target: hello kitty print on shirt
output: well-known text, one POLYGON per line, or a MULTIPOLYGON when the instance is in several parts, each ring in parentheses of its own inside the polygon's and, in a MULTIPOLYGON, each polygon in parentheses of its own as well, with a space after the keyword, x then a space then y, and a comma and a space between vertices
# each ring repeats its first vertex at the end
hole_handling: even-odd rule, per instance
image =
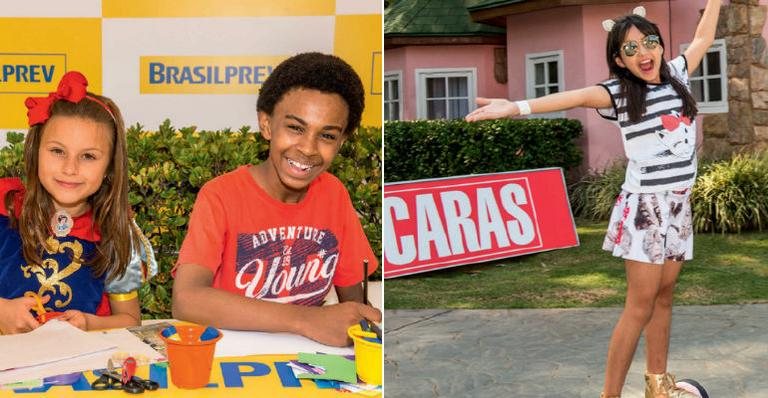
MULTIPOLYGON (((674 112, 671 114, 661 116, 661 123, 664 129, 657 131, 657 135, 671 153, 679 157, 687 158, 691 156, 695 149, 693 144, 695 141, 695 131, 690 118, 682 115, 678 112, 674 112)), ((667 155, 663 152, 659 156, 667 155)))

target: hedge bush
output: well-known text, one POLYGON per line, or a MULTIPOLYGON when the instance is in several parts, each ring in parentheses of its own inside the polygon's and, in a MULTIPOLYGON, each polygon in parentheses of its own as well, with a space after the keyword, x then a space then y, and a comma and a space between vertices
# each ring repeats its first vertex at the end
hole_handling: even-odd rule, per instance
POLYGON ((581 177, 582 178, 569 187, 569 197, 573 215, 595 220, 608 220, 612 211, 613 206, 620 191, 625 178, 626 166, 625 162, 618 162, 599 172, 590 172, 581 177))
POLYGON ((582 134, 582 126, 578 120, 562 119, 508 119, 470 123, 460 120, 399 121, 385 122, 385 181, 392 182, 450 176, 550 167, 560 167, 567 169, 580 164, 582 156, 581 150, 574 141, 582 134))
POLYGON ((743 154, 735 155, 731 159, 704 165, 693 189, 691 198, 695 230, 703 232, 740 232, 744 230, 761 230, 768 227, 768 152, 758 154, 743 154))
MULTIPOLYGON (((197 131, 195 127, 175 129, 167 119, 156 131, 148 131, 138 124, 129 128, 127 134, 129 157, 130 187, 129 201, 136 215, 136 220, 154 246, 159 264, 159 274, 139 290, 143 318, 170 318, 172 281, 170 274, 185 234, 189 215, 200 187, 208 180, 244 164, 254 164, 267 157, 268 143, 246 126, 237 131, 197 131)), ((381 128, 360 128, 355 137, 345 143, 330 169, 346 185, 375 254, 381 252, 381 149, 381 128)), ((8 133, 8 147, 0 149, 0 176, 23 176, 23 134, 8 133)), ((382 273, 378 272, 372 278, 380 278, 382 273)))
MULTIPOLYGON (((696 181, 692 189, 691 198, 694 229, 698 232, 740 232, 746 230, 761 230, 768 227, 768 152, 754 154, 737 154, 730 159, 700 164, 696 181)), ((570 199, 572 208, 575 215, 597 220, 608 220, 616 197, 620 191, 627 165, 618 163, 601 172, 585 175, 581 180, 570 187, 570 199)))

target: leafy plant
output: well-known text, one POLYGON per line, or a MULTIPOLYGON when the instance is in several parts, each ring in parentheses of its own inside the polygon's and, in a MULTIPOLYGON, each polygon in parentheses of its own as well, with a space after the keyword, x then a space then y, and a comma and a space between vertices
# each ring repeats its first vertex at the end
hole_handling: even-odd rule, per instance
POLYGON ((581 164, 582 152, 575 142, 582 132, 582 127, 578 120, 562 119, 516 119, 512 120, 499 120, 469 123, 462 120, 396 121, 385 123, 385 178, 387 182, 392 182, 439 177, 551 167, 569 168, 581 164))
POLYGON ((617 197, 621 191, 621 186, 625 177, 626 166, 622 163, 617 162, 600 172, 586 174, 578 181, 570 186, 570 192, 569 196, 572 209, 574 215, 593 220, 607 220, 610 215, 617 197))
MULTIPOLYGON (((694 229, 698 232, 740 232, 744 230, 761 230, 768 227, 768 152, 753 154, 738 154, 729 159, 700 165, 691 196, 694 229)), ((575 215, 595 220, 607 220, 612 210, 614 201, 621 188, 626 167, 623 163, 617 163, 601 172, 587 174, 570 187, 570 199, 572 208, 575 215)))
POLYGON ((24 144, 23 145, 24 135, 20 133, 9 132, 6 137, 8 145, 0 150, 0 166, 1 176, 7 177, 14 176, 22 176, 24 173, 23 154, 24 144))
POLYGON ((755 229, 760 230, 768 226, 768 153, 760 154, 738 154, 730 159, 705 165, 692 191, 693 221, 695 229, 702 232, 738 232, 755 229))

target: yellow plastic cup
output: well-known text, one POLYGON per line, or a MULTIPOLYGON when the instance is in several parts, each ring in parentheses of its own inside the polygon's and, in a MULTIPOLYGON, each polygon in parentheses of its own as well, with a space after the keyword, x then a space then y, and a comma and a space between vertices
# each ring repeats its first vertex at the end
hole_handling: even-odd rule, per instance
POLYGON ((370 334, 362 330, 358 323, 348 328, 348 335, 353 339, 357 375, 364 383, 375 385, 382 385, 382 344, 365 340, 370 334))
POLYGON ((221 332, 214 328, 208 328, 204 326, 192 325, 176 325, 174 334, 167 337, 161 331, 160 336, 166 345, 171 378, 174 385, 184 389, 192 389, 204 387, 209 383, 216 343, 222 336, 221 332), (201 340, 201 335, 207 330, 206 336, 201 340), (219 332, 214 334, 210 336, 212 331, 219 332))

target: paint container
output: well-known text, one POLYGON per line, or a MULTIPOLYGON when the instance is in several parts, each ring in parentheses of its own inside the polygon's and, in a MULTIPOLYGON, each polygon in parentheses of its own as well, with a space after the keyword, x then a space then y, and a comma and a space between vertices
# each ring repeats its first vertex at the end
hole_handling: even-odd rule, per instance
POLYGON ((175 386, 185 389, 192 389, 205 387, 209 382, 216 342, 221 339, 222 335, 218 329, 210 327, 195 325, 178 325, 165 328, 159 333, 167 348, 167 354, 172 382, 175 386))
POLYGON ((362 330, 358 323, 348 328, 348 334, 352 339, 354 343, 356 370, 358 377, 367 384, 378 385, 382 385, 382 343, 376 339, 370 337, 371 333, 375 338, 375 333, 366 332, 362 330))

